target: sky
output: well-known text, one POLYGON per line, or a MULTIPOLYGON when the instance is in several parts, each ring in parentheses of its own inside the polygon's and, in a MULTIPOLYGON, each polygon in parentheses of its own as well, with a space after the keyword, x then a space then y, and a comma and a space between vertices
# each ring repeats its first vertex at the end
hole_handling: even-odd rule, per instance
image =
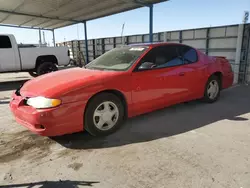
MULTIPOLYGON (((236 24, 242 23, 244 11, 250 11, 250 0, 170 0, 170 1, 154 5, 154 16, 153 18, 154 24, 153 28, 154 32, 171 31, 176 30, 218 26, 236 24)), ((88 39, 108 37, 119 36, 121 35, 122 26, 125 22, 124 35, 144 34, 149 32, 149 9, 145 7, 134 10, 125 12, 87 22, 87 29, 88 39)), ((56 42, 60 42, 73 40, 84 39, 84 27, 82 23, 55 30, 56 42)), ((0 27, 0 33, 14 34, 18 43, 38 43, 39 37, 37 30, 24 29, 4 27, 0 27)), ((44 31, 46 40, 52 46, 52 32, 48 31, 44 31)))

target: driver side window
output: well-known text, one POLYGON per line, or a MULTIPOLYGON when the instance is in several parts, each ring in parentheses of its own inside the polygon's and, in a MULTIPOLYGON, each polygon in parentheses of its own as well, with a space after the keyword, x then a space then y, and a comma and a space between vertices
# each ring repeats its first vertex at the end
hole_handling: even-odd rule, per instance
POLYGON ((179 45, 168 45, 166 46, 161 46, 153 48, 141 61, 141 63, 148 62, 153 63, 154 65, 152 69, 163 68, 169 67, 178 66, 183 64, 183 61, 180 55, 179 50, 179 45))

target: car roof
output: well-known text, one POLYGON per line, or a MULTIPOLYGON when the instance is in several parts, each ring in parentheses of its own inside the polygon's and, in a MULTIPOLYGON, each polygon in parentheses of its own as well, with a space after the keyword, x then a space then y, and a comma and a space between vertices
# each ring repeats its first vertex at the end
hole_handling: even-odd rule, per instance
POLYGON ((129 44, 129 46, 140 46, 155 47, 159 46, 172 45, 184 45, 180 43, 176 43, 162 42, 157 42, 155 43, 145 43, 133 44, 129 44))

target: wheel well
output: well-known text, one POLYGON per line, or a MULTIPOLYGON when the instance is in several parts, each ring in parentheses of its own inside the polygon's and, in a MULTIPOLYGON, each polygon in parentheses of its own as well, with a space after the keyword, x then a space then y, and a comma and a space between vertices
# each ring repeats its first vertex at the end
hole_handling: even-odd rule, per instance
MULTIPOLYGON (((97 93, 90 98, 87 103, 86 107, 87 109, 89 102, 90 104, 91 99, 92 99, 96 96, 103 93, 111 93, 118 97, 121 101, 124 107, 125 114, 125 118, 127 117, 128 113, 127 109, 128 110, 126 98, 125 98, 124 94, 117 90, 104 90, 102 91, 97 93)), ((86 113, 86 110, 85 111, 86 113)))
POLYGON ((216 72, 211 75, 212 76, 216 76, 219 80, 220 84, 220 88, 222 88, 222 73, 220 72, 216 72))
POLYGON ((58 65, 58 61, 56 57, 57 56, 51 55, 44 55, 46 56, 41 56, 37 57, 36 62, 36 70, 38 66, 45 62, 51 62, 57 65, 58 65))

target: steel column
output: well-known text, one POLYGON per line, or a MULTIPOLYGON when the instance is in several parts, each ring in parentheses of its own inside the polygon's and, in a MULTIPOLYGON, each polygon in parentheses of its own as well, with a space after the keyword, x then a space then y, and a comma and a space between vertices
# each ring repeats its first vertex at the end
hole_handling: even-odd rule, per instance
POLYGON ((206 31, 206 47, 205 52, 207 56, 209 52, 209 47, 210 33, 210 28, 207 28, 206 31))
POLYGON ((244 24, 243 38, 242 43, 241 52, 242 50, 242 55, 240 63, 240 69, 239 78, 239 82, 242 83, 246 84, 250 81, 248 77, 249 71, 250 71, 249 66, 249 62, 248 64, 250 53, 249 54, 250 40, 250 25, 246 24, 244 24))
POLYGON ((72 51, 73 59, 76 59, 75 54, 74 47, 74 43, 75 42, 71 41, 71 47, 72 51))
POLYGON ((53 42, 55 48, 56 46, 55 37, 55 33, 53 29, 52 31, 53 35, 53 42))
POLYGON ((236 47, 235 63, 234 68, 234 82, 237 83, 241 80, 239 78, 240 74, 240 68, 241 58, 242 46, 244 30, 244 24, 239 24, 238 29, 238 35, 236 47))
POLYGON ((153 4, 149 5, 149 42, 152 43, 153 41, 153 4))
POLYGON ((96 57, 96 40, 94 39, 92 40, 93 50, 93 59, 97 58, 96 57))
POLYGON ((42 43, 41 36, 41 29, 39 29, 39 46, 40 48, 42 43))
POLYGON ((102 54, 106 53, 105 52, 105 41, 103 37, 101 40, 102 54))
POLYGON ((182 43, 182 31, 180 31, 179 34, 179 43, 182 43))
POLYGON ((87 25, 86 21, 82 22, 84 23, 84 28, 85 40, 85 44, 86 58, 86 64, 90 63, 89 62, 88 46, 87 29, 87 25))

